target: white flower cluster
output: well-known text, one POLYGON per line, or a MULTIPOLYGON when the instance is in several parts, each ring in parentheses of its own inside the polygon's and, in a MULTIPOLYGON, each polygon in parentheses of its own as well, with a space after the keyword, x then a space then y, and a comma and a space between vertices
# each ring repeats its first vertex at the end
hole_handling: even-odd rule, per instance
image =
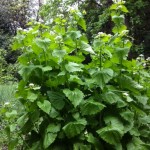
POLYGON ((149 56, 146 60, 146 61, 150 61, 150 57, 149 56))
POLYGON ((30 83, 29 86, 30 88, 34 88, 32 87, 36 86, 32 83, 30 83))
POLYGON ((125 1, 121 0, 111 0, 115 3, 118 3, 125 4, 125 1))
POLYGON ((126 97, 130 95, 126 92, 124 92, 123 95, 124 96, 126 97))
POLYGON ((4 105, 4 107, 9 105, 11 103, 9 102, 5 102, 4 105))
POLYGON ((109 39, 112 35, 111 34, 107 34, 103 32, 99 32, 96 37, 96 38, 105 37, 109 37, 109 39))

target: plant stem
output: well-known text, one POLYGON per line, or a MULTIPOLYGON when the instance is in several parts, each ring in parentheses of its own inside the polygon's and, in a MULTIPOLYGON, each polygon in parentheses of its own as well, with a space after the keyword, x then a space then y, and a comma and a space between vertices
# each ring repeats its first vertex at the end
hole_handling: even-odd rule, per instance
POLYGON ((102 51, 100 47, 100 71, 102 68, 102 51))

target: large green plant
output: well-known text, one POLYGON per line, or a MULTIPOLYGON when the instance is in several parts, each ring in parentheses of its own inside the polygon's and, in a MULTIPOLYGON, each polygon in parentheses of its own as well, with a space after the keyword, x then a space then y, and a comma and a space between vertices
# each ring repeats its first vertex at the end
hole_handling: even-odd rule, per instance
POLYGON ((149 107, 150 99, 149 86, 150 76, 143 68, 140 62, 135 60, 129 61, 126 58, 132 44, 127 38, 127 31, 124 22, 124 13, 128 12, 122 1, 113 4, 110 8, 112 19, 115 25, 113 29, 113 35, 109 35, 104 33, 99 33, 94 39, 93 43, 89 44, 85 35, 80 32, 77 28, 79 26, 86 31, 86 25, 81 13, 77 10, 70 10, 70 16, 67 20, 62 14, 54 20, 52 28, 40 23, 33 23, 29 31, 19 30, 13 48, 16 49, 21 48, 23 53, 19 58, 20 70, 19 72, 22 77, 18 87, 17 96, 24 106, 26 112, 18 120, 18 125, 20 129, 18 134, 24 139, 23 149, 41 150, 45 149, 50 150, 57 149, 64 150, 68 149, 81 150, 87 150, 98 149, 109 150, 111 149, 120 150, 124 149, 131 150, 135 149, 140 150, 147 150, 150 148, 149 141, 150 131, 149 133, 150 125, 149 107), (83 64, 86 53, 91 55, 92 61, 88 64, 83 64), (140 68, 143 74, 138 73, 140 68))

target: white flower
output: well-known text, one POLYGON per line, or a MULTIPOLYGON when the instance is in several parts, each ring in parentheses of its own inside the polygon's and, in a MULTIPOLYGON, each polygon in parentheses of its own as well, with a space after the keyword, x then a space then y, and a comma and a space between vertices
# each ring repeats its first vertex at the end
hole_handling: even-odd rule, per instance
POLYGON ((53 19, 51 18, 49 21, 49 23, 53 23, 53 19))
POLYGON ((142 54, 140 54, 139 57, 144 57, 144 55, 142 54))
POLYGON ((78 10, 78 6, 76 5, 72 5, 74 6, 69 6, 67 10, 69 12, 73 13, 77 11, 78 10))
POLYGON ((86 135, 88 134, 87 130, 83 133, 86 135))
POLYGON ((139 57, 137 57, 136 60, 140 61, 142 59, 139 57))
POLYGON ((121 9, 122 8, 121 4, 119 7, 118 5, 118 9, 121 9))
POLYGON ((143 63, 143 67, 146 67, 146 63, 143 63))
POLYGON ((57 14, 57 17, 62 18, 64 18, 64 15, 63 14, 59 14, 58 16, 57 14))
POLYGON ((29 85, 30 88, 33 88, 34 86, 33 82, 32 84, 31 82, 29 85))
POLYGON ((57 36, 55 39, 57 41, 59 41, 63 38, 61 36, 57 36))
POLYGON ((4 105, 5 106, 9 105, 11 103, 9 102, 5 102, 4 105))
POLYGON ((33 29, 30 27, 29 26, 28 31, 31 31, 33 29))
POLYGON ((112 37, 112 35, 110 34, 106 35, 109 37, 112 37))
POLYGON ((50 31, 50 34, 52 35, 56 34, 52 31, 50 31))
POLYGON ((98 38, 106 36, 106 33, 102 32, 98 32, 98 35, 95 37, 98 38))
POLYGON ((58 8, 60 12, 63 12, 63 7, 60 7, 58 8))
POLYGON ((121 32, 121 36, 127 35, 129 32, 129 30, 124 30, 121 32))
POLYGON ((20 28, 17 28, 18 31, 22 31, 22 28, 18 27, 20 28))
POLYGON ((126 91, 125 93, 124 91, 123 96, 127 96, 126 97, 129 95, 126 91))
POLYGON ((121 0, 113 0, 114 3, 120 3, 118 4, 122 3, 120 4, 125 4, 125 1, 121 0))

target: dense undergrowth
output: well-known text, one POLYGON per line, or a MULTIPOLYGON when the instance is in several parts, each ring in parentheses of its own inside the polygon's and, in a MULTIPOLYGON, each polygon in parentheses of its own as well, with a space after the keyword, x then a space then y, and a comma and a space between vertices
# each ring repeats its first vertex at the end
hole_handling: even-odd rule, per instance
POLYGON ((17 118, 21 112, 21 108, 22 108, 19 101, 16 101, 15 95, 17 84, 18 83, 12 83, 6 84, 1 83, 0 86, 0 115, 1 113, 0 120, 0 149, 4 150, 7 149, 8 149, 8 142, 10 139, 10 138, 14 139, 13 138, 17 137, 16 131, 15 130, 16 126, 16 122, 17 118), (10 128, 11 133, 9 139, 6 133, 10 128), (8 125, 9 127, 9 128, 7 127, 8 125))
POLYGON ((150 89, 149 60, 145 60, 141 54, 137 60, 127 60, 128 53, 132 45, 128 36, 128 31, 124 23, 124 14, 128 12, 123 2, 116 2, 110 8, 112 20, 115 24, 111 34, 99 33, 94 37, 94 41, 88 42, 86 35, 78 29, 86 30, 86 24, 81 13, 77 10, 69 10, 70 15, 68 19, 61 15, 54 20, 51 25, 46 25, 38 22, 30 23, 30 30, 19 30, 12 48, 22 50, 22 55, 18 58, 19 63, 20 73, 22 79, 19 83, 16 94, 17 98, 22 104, 24 108, 23 114, 19 114, 20 118, 16 118, 16 110, 14 109, 9 115, 17 121, 6 128, 7 134, 9 138, 9 149, 15 149, 17 142, 21 145, 20 137, 22 142, 21 148, 29 150, 73 150, 114 150, 150 150, 150 144, 150 89), (85 58, 89 54, 91 58, 91 62, 85 64, 85 58), (15 131, 16 136, 12 138, 11 133, 15 131), (10 126, 13 125, 13 130, 10 126))

